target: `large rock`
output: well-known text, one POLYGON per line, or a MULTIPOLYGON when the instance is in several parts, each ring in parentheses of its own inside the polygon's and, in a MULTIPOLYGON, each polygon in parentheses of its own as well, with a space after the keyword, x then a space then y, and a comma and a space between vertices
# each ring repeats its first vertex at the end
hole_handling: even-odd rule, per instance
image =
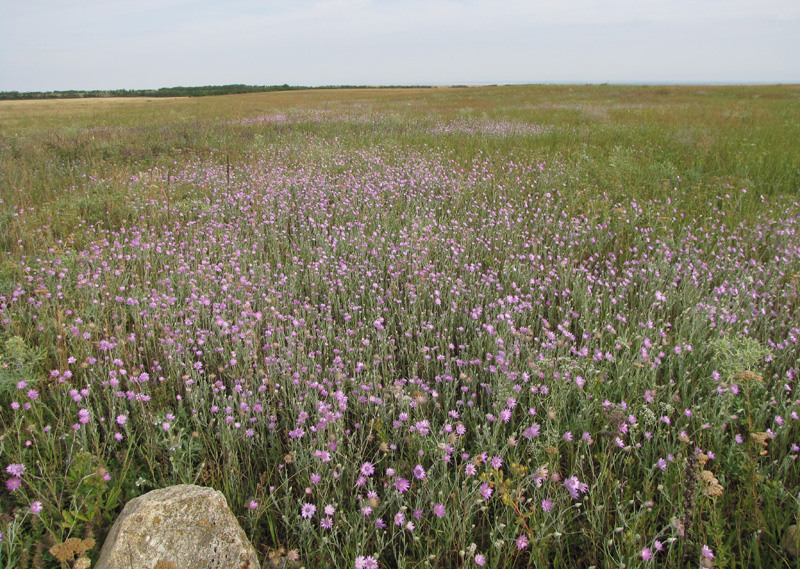
POLYGON ((178 485, 150 492, 130 501, 114 524, 103 546, 96 569, 152 569, 161 561, 163 566, 173 563, 179 569, 260 569, 255 551, 230 510, 223 494, 210 488, 193 485, 178 485))

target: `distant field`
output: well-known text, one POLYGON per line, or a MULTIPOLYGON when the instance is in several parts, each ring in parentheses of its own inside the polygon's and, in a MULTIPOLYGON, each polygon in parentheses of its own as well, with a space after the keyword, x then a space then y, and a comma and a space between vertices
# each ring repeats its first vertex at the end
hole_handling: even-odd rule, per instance
POLYGON ((77 567, 51 546, 73 538, 96 540, 85 555, 95 562, 105 535, 126 501, 152 489, 185 482, 221 489, 259 553, 263 567, 800 567, 787 537, 800 515, 800 400, 796 396, 800 369, 800 86, 610 86, 606 85, 298 91, 174 99, 95 99, 0 102, 0 469, 0 567, 77 567))

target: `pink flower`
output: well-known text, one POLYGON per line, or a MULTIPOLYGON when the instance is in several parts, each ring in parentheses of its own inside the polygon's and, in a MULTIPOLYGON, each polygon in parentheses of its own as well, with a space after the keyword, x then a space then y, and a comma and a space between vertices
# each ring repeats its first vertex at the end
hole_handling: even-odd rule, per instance
POLYGON ((540 433, 540 426, 536 423, 532 423, 534 424, 523 432, 524 437, 529 440, 534 437, 538 437, 540 433))
POLYGON ((522 550, 526 548, 528 544, 528 540, 526 536, 522 533, 517 539, 515 543, 516 543, 517 549, 522 550))
POLYGON ((360 556, 355 559, 355 569, 378 569, 378 563, 376 558, 372 556, 360 556))
POLYGON ((21 484, 21 479, 17 477, 13 477, 6 481, 6 486, 8 490, 12 492, 15 491, 20 488, 21 484))
POLYGON ((552 500, 548 499, 544 499, 541 504, 543 511, 548 512, 552 510, 553 504, 552 500))
POLYGON ((476 554, 474 558, 476 565, 483 567, 486 563, 486 559, 484 555, 482 554, 476 554))
POLYGON ((497 469, 501 468, 503 463, 502 458, 498 456, 494 456, 491 460, 491 464, 492 468, 497 469))
POLYGON ((30 513, 36 515, 37 515, 42 511, 43 507, 41 502, 39 501, 35 501, 31 503, 30 508, 30 513))
POLYGON ((714 554, 712 549, 706 545, 703 545, 702 549, 701 550, 701 555, 705 558, 710 559, 714 559, 714 554))
POLYGON ((402 494, 410 489, 410 482, 406 479, 399 477, 397 477, 394 482, 395 488, 402 494))
POLYGON ((256 500, 251 500, 248 505, 248 507, 249 509, 254 510, 258 508, 258 502, 254 501, 256 500))
POLYGON ((304 503, 301 508, 301 516, 307 519, 312 517, 316 512, 316 507, 312 504, 304 503))
POLYGON ((369 462, 365 462, 361 467, 360 472, 365 476, 371 476, 375 471, 374 465, 373 464, 369 462))
POLYGON ((16 477, 20 477, 25 473, 26 468, 24 464, 14 463, 10 463, 6 468, 6 472, 10 475, 16 477))
POLYGON ((419 464, 414 467, 413 473, 414 477, 420 480, 422 480, 425 478, 426 474, 425 469, 419 464))
POLYGON ((446 510, 445 506, 441 503, 436 503, 433 508, 433 511, 436 516, 436 517, 441 518, 445 516, 446 514, 446 510))
POLYGON ((571 496, 574 500, 579 500, 579 493, 586 493, 588 489, 588 485, 580 482, 577 476, 572 476, 564 481, 563 485, 569 492, 571 496))
POLYGON ((640 553, 640 557, 644 560, 646 561, 652 559, 652 555, 651 551, 648 547, 644 547, 641 551, 640 553))
POLYGON ((480 488, 480 492, 483 497, 483 498, 488 500, 492 495, 493 494, 493 490, 487 483, 483 483, 480 488))

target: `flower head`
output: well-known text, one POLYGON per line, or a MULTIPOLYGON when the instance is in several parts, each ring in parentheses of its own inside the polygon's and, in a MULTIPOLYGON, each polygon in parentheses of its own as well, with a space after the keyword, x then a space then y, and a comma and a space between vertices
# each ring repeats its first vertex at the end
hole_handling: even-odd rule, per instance
POLYGON ((377 559, 373 556, 360 556, 356 557, 355 564, 355 569, 378 569, 378 564, 377 559))
POLYGON ((26 468, 24 464, 14 463, 10 463, 6 468, 6 472, 10 475, 15 477, 19 477, 23 476, 24 472, 25 472, 26 468))
POLYGON ((401 494, 409 490, 410 486, 410 482, 406 479, 399 477, 397 477, 394 482, 395 487, 401 494))
POLYGON ((572 476, 564 481, 563 485, 569 492, 571 496, 574 500, 579 500, 579 493, 586 493, 588 489, 588 485, 585 483, 581 483, 577 477, 578 476, 572 476))
POLYGON ((311 518, 316 512, 316 506, 312 504, 304 503, 301 508, 301 516, 304 518, 311 518))

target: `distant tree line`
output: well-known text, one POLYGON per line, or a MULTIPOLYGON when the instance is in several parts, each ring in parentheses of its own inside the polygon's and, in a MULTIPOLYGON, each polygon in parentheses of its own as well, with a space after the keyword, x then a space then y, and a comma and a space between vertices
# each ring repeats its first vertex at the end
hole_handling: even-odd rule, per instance
POLYGON ((235 94, 280 91, 316 89, 327 89, 370 88, 366 86, 351 86, 347 85, 316 87, 294 86, 287 85, 257 86, 235 84, 222 86, 172 87, 154 89, 129 89, 81 91, 77 90, 38 92, 20 92, 16 91, 0 92, 0 100, 55 99, 129 97, 194 97, 235 94))

